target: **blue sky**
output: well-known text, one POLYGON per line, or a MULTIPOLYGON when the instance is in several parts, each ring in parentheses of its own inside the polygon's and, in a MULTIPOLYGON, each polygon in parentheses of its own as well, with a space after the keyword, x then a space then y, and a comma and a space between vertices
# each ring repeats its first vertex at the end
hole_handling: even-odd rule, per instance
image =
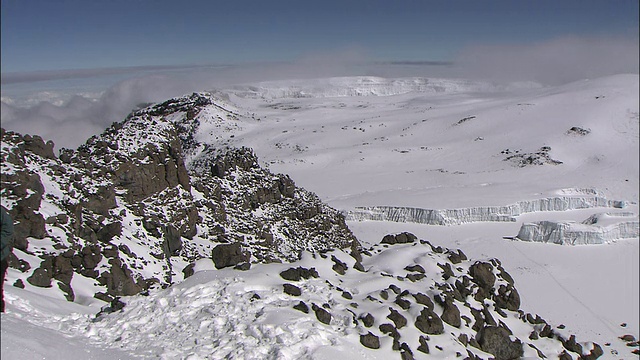
POLYGON ((638 0, 596 1, 583 0, 541 1, 411 1, 367 0, 355 1, 333 0, 290 1, 202 0, 187 1, 115 0, 94 1, 84 0, 1 0, 1 73, 50 70, 163 65, 249 63, 294 60, 341 53, 355 53, 369 61, 450 61, 466 48, 476 46, 532 44, 566 36, 583 37, 638 37, 638 0))

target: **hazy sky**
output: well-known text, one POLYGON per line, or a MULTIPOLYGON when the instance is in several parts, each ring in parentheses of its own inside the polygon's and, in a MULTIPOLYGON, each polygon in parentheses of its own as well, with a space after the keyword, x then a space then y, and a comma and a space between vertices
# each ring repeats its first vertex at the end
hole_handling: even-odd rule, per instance
POLYGON ((99 1, 77 0, 1 0, 1 73, 50 70, 161 65, 248 63, 271 61, 292 61, 335 53, 353 52, 369 61, 451 61, 466 49, 476 46, 518 46, 543 42, 562 37, 631 37, 637 39, 639 0, 594 1, 590 0, 487 1, 365 0, 356 1, 334 0, 289 1, 205 0, 181 1, 153 0, 111 0, 99 1))

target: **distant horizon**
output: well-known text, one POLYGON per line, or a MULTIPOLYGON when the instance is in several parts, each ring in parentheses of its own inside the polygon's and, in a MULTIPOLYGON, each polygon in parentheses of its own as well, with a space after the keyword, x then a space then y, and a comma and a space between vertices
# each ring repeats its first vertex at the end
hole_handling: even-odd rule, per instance
MULTIPOLYGON (((79 78, 126 73, 140 71, 171 70, 210 68, 238 67, 254 65, 289 64, 293 64, 295 61, 268 61, 270 62, 227 63, 193 64, 159 65, 118 66, 112 67, 84 68, 75 68, 51 70, 39 70, 10 72, 0 73, 1 78, 0 82, 4 84, 13 84, 17 83, 79 78)), ((370 61, 361 63, 364 65, 383 65, 450 66, 456 63, 452 61, 426 60, 390 60, 388 61, 370 61)))

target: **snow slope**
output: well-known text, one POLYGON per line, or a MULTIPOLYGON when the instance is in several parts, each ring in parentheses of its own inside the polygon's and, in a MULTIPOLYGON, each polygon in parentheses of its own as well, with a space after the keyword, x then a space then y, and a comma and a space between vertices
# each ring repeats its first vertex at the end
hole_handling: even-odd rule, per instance
MULTIPOLYGON (((598 196, 624 202, 623 210, 596 205, 587 209, 570 208, 520 214, 512 221, 440 226, 382 221, 349 221, 349 225, 362 243, 375 244, 387 233, 409 231, 437 245, 462 249, 472 258, 497 257, 514 277, 526 311, 538 313, 552 324, 563 324, 581 339, 599 342, 605 351, 604 358, 636 358, 618 337, 625 334, 640 335, 639 245, 637 237, 598 245, 572 246, 504 240, 515 236, 523 224, 541 221, 582 221, 597 212, 612 213, 608 226, 619 224, 622 212, 638 216, 639 162, 638 75, 619 75, 546 88, 510 88, 456 81, 404 79, 348 78, 248 85, 227 90, 229 99, 243 116, 237 126, 226 128, 211 144, 253 147, 263 163, 275 172, 290 174, 297 184, 315 192, 329 204, 346 212, 361 207, 409 207, 425 209, 464 209, 497 207, 544 198, 598 196)), ((233 358, 251 357, 260 358, 327 358, 347 354, 352 358, 386 358, 392 352, 373 352, 360 347, 354 334, 344 329, 316 327, 291 311, 268 313, 262 326, 250 325, 256 310, 246 298, 247 291, 269 291, 266 270, 247 273, 238 278, 223 271, 198 273, 193 279, 155 295, 130 300, 131 318, 111 313, 108 319, 94 324, 89 320, 97 311, 96 305, 66 304, 8 286, 8 313, 2 315, 2 355, 11 358, 21 349, 28 349, 24 358, 41 358, 45 344, 59 351, 47 358, 60 359, 90 339, 83 348, 95 359, 159 356, 202 358, 212 342, 233 358), (157 348, 158 338, 177 349, 196 339, 161 334, 173 325, 172 334, 180 333, 180 317, 211 310, 211 287, 230 305, 225 310, 236 322, 232 325, 209 323, 205 343, 187 345, 191 352, 157 348), (13 327, 39 340, 24 340, 13 327), (116 341, 112 330, 129 336, 116 341), (139 334, 142 324, 149 326, 150 333, 139 334), (61 345, 60 338, 72 339, 61 345)), ((10 269, 8 285, 16 277, 10 269)), ((354 282, 348 285, 357 289, 364 285, 354 282)), ((272 292, 265 298, 280 301, 272 292)))

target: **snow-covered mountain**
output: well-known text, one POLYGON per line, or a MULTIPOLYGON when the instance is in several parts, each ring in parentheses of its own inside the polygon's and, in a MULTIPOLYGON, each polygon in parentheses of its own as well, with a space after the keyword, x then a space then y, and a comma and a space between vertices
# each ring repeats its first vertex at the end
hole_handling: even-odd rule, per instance
MULTIPOLYGON (((634 350, 616 337, 629 333, 638 336, 638 75, 622 75, 542 89, 528 84, 502 86, 459 80, 356 77, 262 83, 188 95, 140 109, 75 150, 62 149, 57 157, 52 143, 35 136, 2 130, 2 202, 16 218, 18 243, 8 276, 8 313, 3 315, 3 355, 14 356, 21 350, 18 333, 6 329, 5 323, 55 338, 51 330, 90 342, 82 349, 95 358, 328 358, 340 353, 355 358, 541 357, 594 358, 602 354, 616 358, 634 350), (506 240, 502 238, 574 244, 581 235, 585 243, 605 242, 590 249, 506 240), (290 279, 279 274, 290 268, 304 278, 290 279), (617 306, 600 306, 607 297, 615 297, 617 306), (55 300, 55 306, 43 305, 42 298, 55 300), (586 259, 603 259, 599 268, 586 259), (105 301, 111 305, 95 318, 105 301)), ((40 356, 36 346, 28 346, 34 358, 40 356)))

